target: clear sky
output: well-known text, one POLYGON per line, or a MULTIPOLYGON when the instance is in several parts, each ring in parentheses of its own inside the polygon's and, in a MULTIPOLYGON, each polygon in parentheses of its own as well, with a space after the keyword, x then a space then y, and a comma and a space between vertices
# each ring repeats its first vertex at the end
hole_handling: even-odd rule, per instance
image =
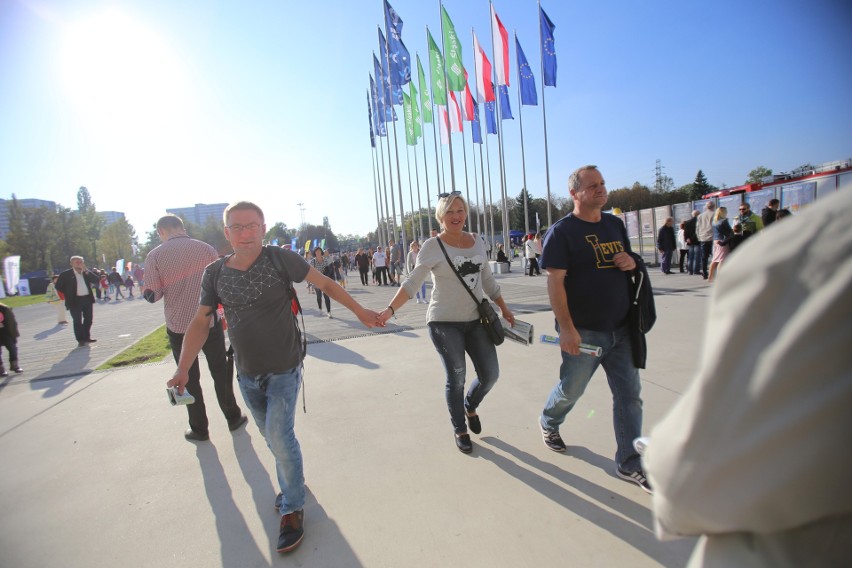
MULTIPOLYGON (((377 225, 365 95, 383 13, 381 0, 284 1, 280 0, 0 0, 0 197, 41 198, 75 209, 77 188, 87 185, 98 209, 124 211, 141 239, 166 208, 250 199, 265 208, 268 223, 283 221, 291 228, 301 224, 299 202, 303 203, 305 222, 320 224, 326 215, 335 233, 365 234, 377 225)), ((599 164, 611 190, 638 181, 653 186, 656 159, 678 186, 691 182, 701 168, 712 185, 740 185, 753 167, 764 165, 779 173, 802 165, 851 158, 852 154, 852 6, 847 0, 602 0, 598 2, 547 0, 542 5, 555 25, 559 86, 546 88, 552 193, 565 196, 567 176, 579 164, 599 164)), ((537 8, 535 0, 501 0, 494 6, 511 35, 515 29, 541 88, 537 8)), ((427 61, 425 25, 439 41, 439 2, 396 0, 392 4, 405 23, 402 37, 411 53, 427 61)), ((444 4, 463 42, 465 65, 472 69, 471 27, 491 54, 487 0, 448 0, 444 4)), ((541 107, 523 107, 527 184, 533 197, 546 195, 541 107)), ((511 52, 513 121, 505 121, 508 195, 515 196, 522 187, 514 49, 511 52)), ((457 184, 463 189, 460 135, 454 135, 457 184)), ((431 128, 426 128, 431 185, 436 193, 431 128)), ((496 143, 490 142, 492 175, 496 187, 496 143)), ((409 211, 407 174, 403 169, 404 198, 409 211)))

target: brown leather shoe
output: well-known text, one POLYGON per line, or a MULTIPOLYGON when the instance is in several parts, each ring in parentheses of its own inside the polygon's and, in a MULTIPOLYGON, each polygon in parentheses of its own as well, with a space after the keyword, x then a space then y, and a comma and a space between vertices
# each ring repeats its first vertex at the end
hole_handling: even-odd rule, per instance
POLYGON ((298 510, 281 517, 280 530, 277 548, 277 552, 282 553, 289 552, 297 548, 302 542, 304 535, 303 520, 304 522, 304 510, 298 510))

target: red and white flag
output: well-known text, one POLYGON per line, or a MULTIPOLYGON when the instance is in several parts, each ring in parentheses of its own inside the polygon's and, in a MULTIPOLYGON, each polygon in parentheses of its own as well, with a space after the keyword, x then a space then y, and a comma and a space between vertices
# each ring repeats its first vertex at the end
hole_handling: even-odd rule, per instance
POLYGON ((491 7, 493 44, 497 81, 497 85, 509 85, 509 49, 508 34, 506 29, 497 15, 492 4, 491 7))
POLYGON ((478 103, 490 102, 495 101, 495 97, 492 79, 492 66, 474 33, 473 39, 474 41, 474 51, 476 75, 476 99, 478 103))
POLYGON ((475 116, 474 104, 475 105, 469 84, 467 71, 465 69, 465 78, 466 80, 464 94, 464 98, 461 110, 463 119, 466 121, 473 121, 475 116))
POLYGON ((448 100, 447 110, 449 117, 450 132, 462 132, 462 119, 460 109, 454 92, 450 90, 450 96, 448 100))

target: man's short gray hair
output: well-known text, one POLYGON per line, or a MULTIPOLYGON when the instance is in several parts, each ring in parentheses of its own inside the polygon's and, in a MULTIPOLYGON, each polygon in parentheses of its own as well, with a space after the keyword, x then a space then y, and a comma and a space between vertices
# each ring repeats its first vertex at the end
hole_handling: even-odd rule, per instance
POLYGON ((73 261, 78 259, 80 260, 84 260, 84 257, 77 255, 75 255, 70 257, 70 261, 73 262, 73 261))
POLYGON ((586 165, 577 169, 569 176, 568 185, 569 193, 573 193, 579 190, 581 185, 580 178, 580 174, 585 171, 598 170, 597 165, 586 165))

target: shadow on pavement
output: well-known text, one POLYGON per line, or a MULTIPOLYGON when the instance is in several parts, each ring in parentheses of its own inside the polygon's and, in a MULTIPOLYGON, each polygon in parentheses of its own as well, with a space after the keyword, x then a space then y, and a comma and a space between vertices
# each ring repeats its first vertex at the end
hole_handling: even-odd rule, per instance
MULTIPOLYGON (((685 566, 694 544, 690 541, 662 543, 657 540, 652 529, 652 515, 650 510, 603 487, 541 460, 498 439, 484 436, 481 441, 514 457, 519 461, 560 482, 556 483, 537 473, 520 466, 513 461, 485 447, 480 447, 479 455, 549 499, 601 528, 664 566, 685 566), (602 504, 598 506, 576 493, 580 493, 602 504), (613 513, 607 509, 615 509, 627 519, 613 513), (559 484, 568 485, 576 491, 570 491, 559 484)), ((589 452, 595 464, 605 458, 589 452)))
POLYGON ((317 348, 313 345, 309 346, 308 352, 308 356, 323 360, 341 364, 355 365, 363 368, 372 370, 380 368, 379 365, 368 360, 364 356, 357 352, 349 349, 338 343, 332 342, 324 342, 322 348, 317 348))
POLYGON ((44 390, 42 397, 47 398, 59 395, 70 385, 92 372, 92 370, 88 368, 92 359, 91 347, 78 347, 69 352, 64 359, 56 363, 49 369, 30 380, 30 389, 35 390, 44 390))

